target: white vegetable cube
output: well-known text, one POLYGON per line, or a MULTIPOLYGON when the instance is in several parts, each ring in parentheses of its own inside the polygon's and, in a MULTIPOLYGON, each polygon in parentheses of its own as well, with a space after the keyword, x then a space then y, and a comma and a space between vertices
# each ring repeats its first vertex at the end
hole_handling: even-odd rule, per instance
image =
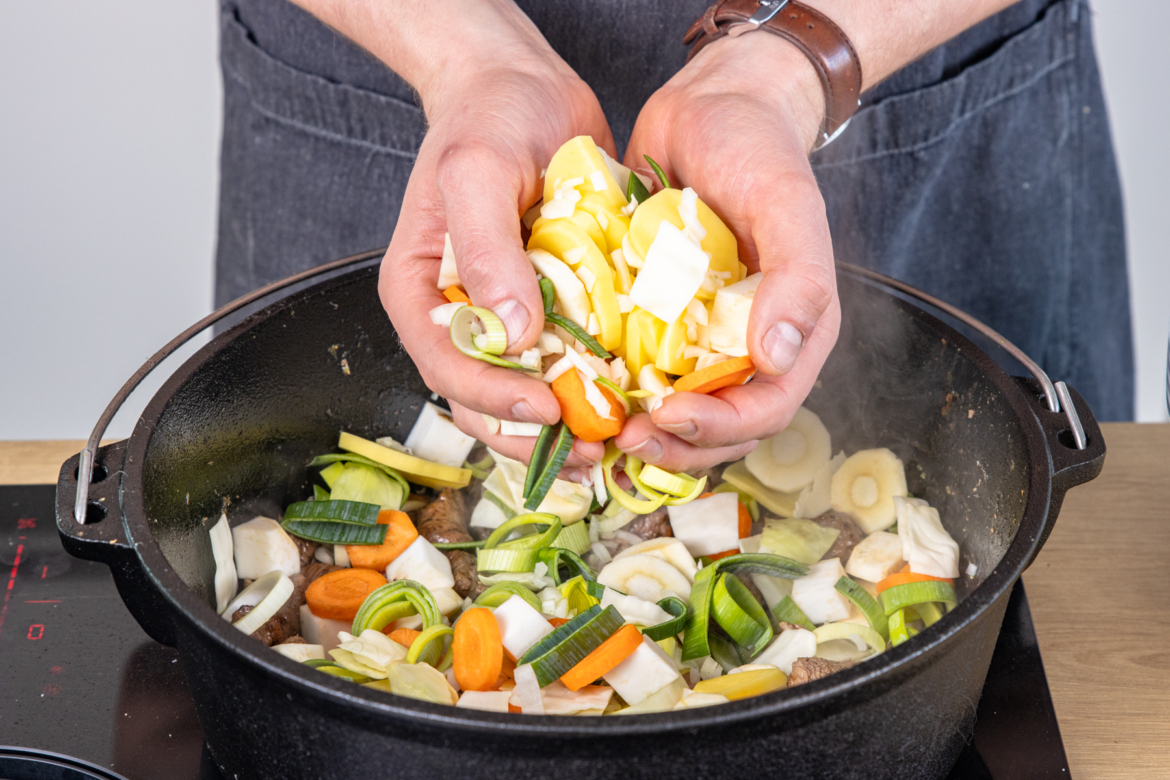
POLYGON ((791 675, 793 662, 799 658, 816 656, 817 644, 816 636, 811 632, 802 628, 785 630, 752 662, 758 664, 769 664, 777 667, 787 675, 791 675))
POLYGON ((296 644, 282 644, 273 646, 273 650, 298 663, 316 659, 321 660, 325 658, 324 646, 317 644, 308 644, 298 643, 296 644))
POLYGON ((641 626, 654 626, 672 619, 672 616, 655 603, 630 595, 624 595, 611 588, 606 588, 603 594, 600 605, 603 609, 612 605, 626 622, 641 626))
POLYGON ((749 575, 757 588, 764 597, 768 607, 773 608, 787 596, 791 596, 792 588, 792 580, 784 578, 775 577, 763 574, 754 573, 749 575))
POLYGON ((811 565, 807 576, 794 580, 791 597, 813 624, 820 625, 827 622, 843 620, 849 617, 851 602, 835 589, 836 582, 846 573, 838 558, 834 558, 811 565))
POLYGON ((272 571, 280 571, 291 577, 300 572, 300 555, 296 544, 274 519, 259 517, 232 528, 232 536, 236 574, 241 579, 256 579, 272 571))
POLYGON ((643 265, 628 295, 634 303, 659 319, 669 323, 678 320, 688 303, 698 292, 705 278, 711 258, 669 221, 663 220, 649 249, 643 265))
POLYGON ((455 706, 459 708, 471 709, 490 712, 509 712, 508 706, 512 691, 488 691, 484 692, 472 691, 465 691, 455 706))
POLYGON ((386 567, 385 576, 390 581, 408 579, 415 581, 433 591, 438 589, 454 587, 454 580, 448 558, 423 537, 419 536, 396 558, 386 567))
POLYGON ((855 546, 845 567, 847 573, 852 577, 873 582, 877 582, 898 571, 903 566, 903 548, 901 538, 896 534, 880 531, 869 535, 855 546))
POLYGON ((734 284, 721 288, 716 292, 707 333, 707 337, 711 350, 735 357, 748 356, 747 337, 747 325, 754 296, 762 278, 762 273, 756 273, 734 284))
POLYGON ((503 647, 517 660, 530 648, 554 630, 552 626, 542 615, 519 596, 513 596, 496 608, 493 613, 499 626, 503 647))
POLYGON ((686 504, 668 507, 670 523, 675 537, 682 541, 691 555, 697 557, 738 549, 738 496, 733 493, 717 493, 709 497, 692 501, 686 504))
POLYGON ((643 636, 643 643, 629 656, 602 677, 630 706, 638 704, 654 693, 679 678, 679 673, 671 658, 649 637, 643 636))
POLYGON ((477 440, 461 431, 454 423, 450 413, 435 404, 426 402, 409 435, 405 442, 405 446, 420 458, 452 467, 462 467, 477 440))
POLYGON ((308 643, 321 646, 323 653, 338 647, 341 641, 338 636, 340 632, 349 632, 352 628, 352 621, 344 621, 327 619, 318 617, 312 613, 308 605, 302 605, 300 609, 301 629, 301 635, 308 643))

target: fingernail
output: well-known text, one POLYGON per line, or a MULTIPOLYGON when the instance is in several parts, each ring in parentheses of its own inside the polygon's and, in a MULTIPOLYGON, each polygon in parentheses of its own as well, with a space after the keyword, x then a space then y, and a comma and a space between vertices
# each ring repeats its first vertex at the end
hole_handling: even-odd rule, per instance
POLYGON ((786 322, 780 322, 770 328, 766 334, 763 343, 764 348, 776 371, 780 373, 786 373, 792 369, 802 348, 803 342, 803 337, 800 331, 794 326, 786 322))
POLYGON ((664 454, 662 446, 655 437, 649 437, 638 445, 628 450, 627 453, 631 454, 647 463, 655 463, 661 460, 664 454))
POLYGON ((694 436, 697 431, 696 425, 690 421, 685 421, 677 423, 666 423, 658 424, 658 427, 673 434, 684 438, 694 436))
POLYGON ((527 401, 518 401, 511 408, 511 412, 513 420, 522 422, 546 424, 546 422, 527 401))
POLYGON ((514 300, 508 300, 494 309, 494 313, 500 318, 505 327, 509 344, 513 344, 525 331, 529 322, 529 313, 521 304, 514 300))

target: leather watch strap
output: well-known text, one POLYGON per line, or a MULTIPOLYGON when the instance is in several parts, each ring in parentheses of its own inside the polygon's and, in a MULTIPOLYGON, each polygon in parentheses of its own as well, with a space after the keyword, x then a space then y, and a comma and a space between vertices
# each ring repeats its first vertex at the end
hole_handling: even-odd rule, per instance
POLYGON ((833 21, 819 12, 794 0, 718 0, 693 24, 684 37, 684 44, 692 46, 688 56, 688 62, 706 45, 717 39, 759 29, 778 35, 796 45, 814 65, 824 89, 826 114, 821 128, 818 146, 830 139, 848 120, 857 109, 862 83, 862 74, 860 60, 850 40, 833 21))

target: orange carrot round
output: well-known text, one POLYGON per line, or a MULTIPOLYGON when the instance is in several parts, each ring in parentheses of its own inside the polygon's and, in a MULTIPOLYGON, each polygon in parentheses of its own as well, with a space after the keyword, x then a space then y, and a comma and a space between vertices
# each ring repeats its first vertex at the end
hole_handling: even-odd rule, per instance
POLYGON ((373 591, 387 583, 384 575, 369 569, 346 568, 326 574, 311 583, 305 591, 305 598, 311 612, 319 618, 338 620, 353 620, 366 597, 373 591))
POLYGON ((716 561, 740 553, 740 549, 732 549, 706 556, 711 561, 716 561))
POLYGON ((456 622, 452 644, 453 669, 456 680, 463 690, 478 691, 488 691, 497 685, 503 666, 503 647, 498 624, 491 610, 480 607, 467 610, 456 622))
POLYGON ((578 691, 610 671, 636 650, 642 643, 642 635, 633 624, 625 624, 561 677, 561 682, 571 691, 578 691))
POLYGON ((464 291, 458 286, 453 285, 443 290, 443 294, 450 303, 464 303, 470 305, 471 301, 464 291))
POLYGON ((384 541, 379 545, 345 545, 352 567, 382 571, 410 545, 419 535, 409 516, 403 512, 395 510, 384 510, 379 513, 377 523, 388 526, 384 541))
POLYGON ((745 356, 722 361, 681 377, 673 385, 675 392, 689 392, 709 394, 723 388, 741 385, 755 373, 756 369, 751 357, 745 356))
POLYGON ((392 629, 393 623, 390 623, 383 631, 391 640, 407 648, 409 648, 415 639, 419 636, 421 632, 417 630, 408 628, 402 628, 392 629))
POLYGON ((552 617, 547 620, 553 628, 557 628, 566 623, 570 621, 568 618, 552 617))
POLYGON ((618 435, 621 431, 626 419, 624 408, 614 394, 608 388, 597 386, 610 405, 610 416, 615 419, 605 419, 600 416, 586 398, 584 385, 577 369, 569 369, 551 383, 550 387, 560 406, 562 419, 576 437, 587 442, 601 442, 618 435))
POLYGON ((918 574, 909 571, 907 566, 903 571, 890 575, 876 584, 876 589, 879 594, 884 591, 895 586, 905 584, 916 582, 937 581, 948 583, 953 585, 953 579, 935 577, 930 575, 918 574))

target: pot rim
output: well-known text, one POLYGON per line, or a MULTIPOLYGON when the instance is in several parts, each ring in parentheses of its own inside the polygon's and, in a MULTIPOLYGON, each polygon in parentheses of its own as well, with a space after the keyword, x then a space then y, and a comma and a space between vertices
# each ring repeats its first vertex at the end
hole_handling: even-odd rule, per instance
POLYGON ((173 572, 152 533, 145 512, 142 487, 144 458, 158 419, 170 398, 183 382, 228 343, 277 312, 326 294, 336 287, 376 275, 376 268, 366 267, 344 273, 283 298, 263 308, 210 340, 167 379, 149 402, 127 442, 121 492, 124 529, 146 576, 186 621, 257 672, 276 677, 286 685, 327 699, 367 728, 371 718, 410 721, 416 727, 440 726, 470 734, 570 738, 645 735, 730 724, 763 716, 785 715, 814 717, 844 697, 870 699, 895 685, 921 662, 927 662, 1009 590, 1042 543, 1052 497, 1052 456, 1041 424, 1023 388, 970 339, 919 306, 896 295, 893 279, 871 272, 859 273, 839 264, 838 274, 893 295, 904 309, 972 359, 1000 391, 1017 418, 1028 456, 1029 485, 1023 516, 1008 550, 984 580, 927 632, 864 663, 804 685, 794 692, 789 689, 709 708, 626 717, 522 716, 455 708, 372 691, 321 674, 285 658, 236 631, 173 572))

